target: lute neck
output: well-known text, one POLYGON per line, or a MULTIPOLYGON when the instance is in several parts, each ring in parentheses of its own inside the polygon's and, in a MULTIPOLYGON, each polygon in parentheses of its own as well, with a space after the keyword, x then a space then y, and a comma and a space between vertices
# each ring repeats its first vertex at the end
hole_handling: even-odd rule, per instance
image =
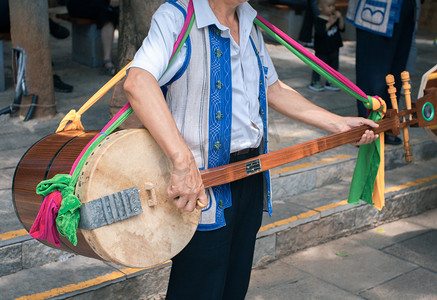
MULTIPOLYGON (((232 182, 260 172, 266 171, 271 169, 309 156, 335 148, 347 144, 354 142, 359 140, 366 130, 371 128, 369 126, 359 126, 348 131, 334 134, 275 151, 268 153, 249 159, 209 169, 202 170, 201 173, 205 189, 206 188, 232 182)), ((379 128, 372 128, 375 133, 379 133, 395 129, 399 127, 399 122, 396 116, 387 117, 378 122, 379 128)))

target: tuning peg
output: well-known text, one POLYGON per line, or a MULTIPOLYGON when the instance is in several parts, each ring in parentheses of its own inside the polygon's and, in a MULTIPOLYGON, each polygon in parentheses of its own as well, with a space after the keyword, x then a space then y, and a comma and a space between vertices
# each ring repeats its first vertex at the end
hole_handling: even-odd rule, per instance
POLYGON ((389 93, 392 106, 392 108, 396 110, 397 113, 398 111, 398 107, 396 93, 396 89, 394 86, 395 82, 394 77, 392 74, 388 74, 386 77, 386 82, 389 87, 388 89, 388 93, 389 93))
MULTIPOLYGON (((407 110, 410 110, 412 106, 411 105, 411 86, 409 82, 410 81, 410 77, 409 72, 405 71, 401 73, 401 79, 403 83, 403 88, 405 97, 406 107, 407 110)), ((411 146, 407 127, 406 127, 402 129, 403 133, 404 144, 405 156, 405 162, 409 162, 413 161, 413 155, 411 151, 411 146)), ((408 120, 411 120, 411 115, 408 115, 408 120)), ((404 116, 402 121, 405 122, 406 120, 405 116, 404 116)))

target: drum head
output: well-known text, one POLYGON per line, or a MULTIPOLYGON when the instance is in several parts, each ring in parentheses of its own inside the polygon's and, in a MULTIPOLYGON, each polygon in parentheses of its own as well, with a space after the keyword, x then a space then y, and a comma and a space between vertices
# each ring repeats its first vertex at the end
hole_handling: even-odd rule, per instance
POLYGON ((127 219, 98 228, 90 230, 81 229, 82 233, 96 253, 105 260, 131 267, 148 267, 162 263, 170 259, 182 250, 191 239, 197 227, 201 211, 196 209, 192 212, 188 212, 178 209, 167 195, 167 188, 170 183, 171 164, 156 142, 145 129, 121 130, 109 136, 99 145, 88 159, 77 182, 76 193, 83 204, 84 203, 134 187, 138 188, 142 209, 142 213, 127 219), (149 206, 149 200, 152 194, 151 187, 156 197, 156 205, 149 206))

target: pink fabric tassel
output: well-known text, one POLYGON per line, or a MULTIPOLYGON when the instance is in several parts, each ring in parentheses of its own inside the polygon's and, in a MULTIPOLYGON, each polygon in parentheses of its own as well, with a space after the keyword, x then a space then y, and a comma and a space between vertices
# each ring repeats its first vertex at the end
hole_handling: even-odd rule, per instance
POLYGON ((58 247, 62 246, 61 245, 58 230, 57 230, 55 221, 58 214, 62 199, 61 192, 57 191, 54 191, 45 197, 38 214, 35 220, 29 233, 32 237, 37 239, 46 240, 50 243, 58 247))

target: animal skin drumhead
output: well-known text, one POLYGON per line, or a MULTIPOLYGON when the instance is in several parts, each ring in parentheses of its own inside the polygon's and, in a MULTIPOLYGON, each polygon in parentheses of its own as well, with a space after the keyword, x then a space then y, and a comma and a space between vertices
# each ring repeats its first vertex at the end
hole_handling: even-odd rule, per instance
POLYGON ((162 263, 170 259, 182 250, 192 237, 197 227, 200 216, 200 210, 195 209, 192 213, 178 209, 167 195, 167 188, 170 182, 171 163, 146 129, 130 129, 113 133, 97 146, 84 165, 76 186, 76 193, 83 204, 133 187, 137 187, 141 202, 142 212, 133 217, 91 230, 80 229, 86 239, 95 252, 105 260, 131 267, 148 267, 162 263))

